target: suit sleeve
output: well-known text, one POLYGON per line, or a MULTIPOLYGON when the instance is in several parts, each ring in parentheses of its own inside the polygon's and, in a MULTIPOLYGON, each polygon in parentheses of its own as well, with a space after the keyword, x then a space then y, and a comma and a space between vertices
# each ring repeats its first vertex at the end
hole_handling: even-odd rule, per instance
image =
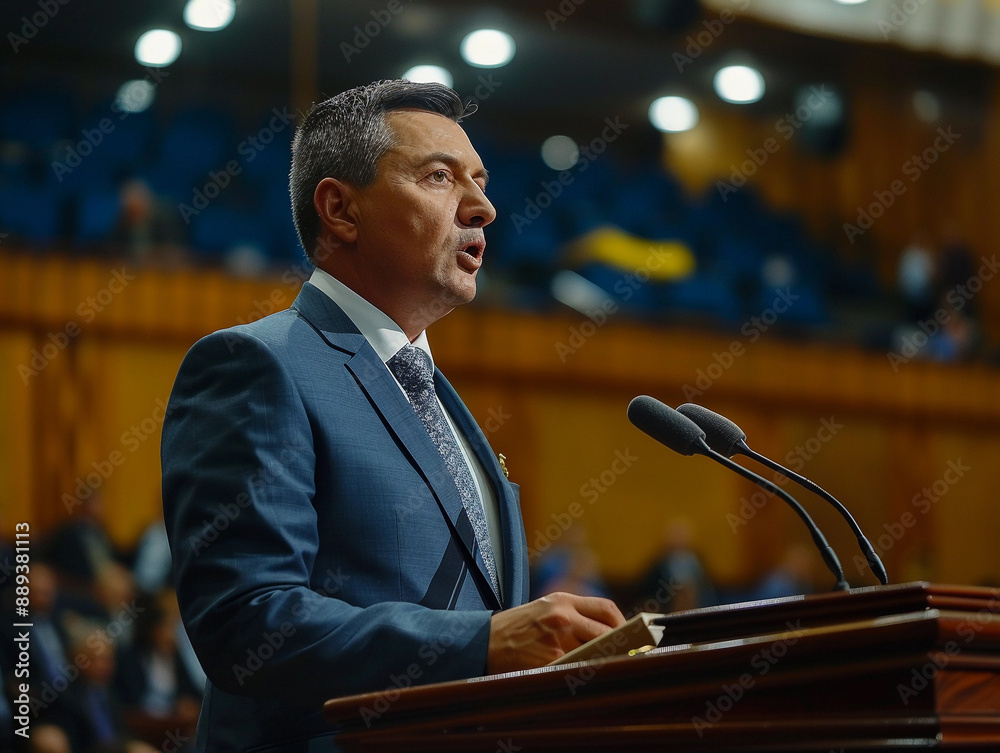
POLYGON ((314 706, 333 696, 400 686, 399 678, 409 674, 415 685, 482 675, 486 665, 490 611, 438 611, 408 603, 381 603, 362 608, 309 588, 320 535, 314 505, 316 459, 311 424, 295 384, 270 347, 251 335, 231 330, 213 334, 195 345, 184 360, 171 395, 162 435, 163 501, 178 596, 186 628, 209 679, 225 692, 277 697, 314 706))

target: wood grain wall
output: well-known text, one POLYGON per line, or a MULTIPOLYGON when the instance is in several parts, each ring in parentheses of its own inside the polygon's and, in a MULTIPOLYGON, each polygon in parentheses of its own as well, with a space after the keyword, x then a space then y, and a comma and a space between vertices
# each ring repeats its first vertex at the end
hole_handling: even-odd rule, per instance
MULTIPOLYGON (((995 369, 910 362, 894 374, 884 354, 790 342, 767 336, 753 342, 676 328, 652 328, 615 317, 581 341, 570 339, 585 321, 573 316, 538 316, 471 307, 450 314, 429 332, 437 362, 457 386, 520 486, 529 544, 538 551, 562 539, 566 519, 586 529, 606 576, 626 580, 641 571, 659 548, 665 525, 676 517, 688 518, 713 575, 729 584, 748 582, 777 561, 788 544, 808 540, 797 517, 775 501, 748 507, 754 488, 704 459, 676 456, 636 431, 627 421, 624 408, 635 394, 648 393, 676 406, 698 389, 697 401, 732 417, 746 430, 752 447, 779 459, 789 459, 844 501, 882 549, 893 581, 922 577, 961 583, 1000 579, 998 488, 1000 481, 1000 383, 995 369), (743 346, 742 356, 725 359, 734 342, 743 346)), ((176 370, 187 348, 203 334, 291 304, 299 278, 237 281, 216 272, 138 270, 117 264, 9 254, 0 257, 0 493, 2 534, 9 536, 15 521, 29 519, 37 531, 48 530, 78 511, 74 501, 95 485, 103 496, 107 524, 117 544, 127 548, 159 513, 159 426, 176 370), (80 331, 58 347, 71 321, 80 331)), ((874 582, 855 565, 856 546, 845 524, 811 496, 801 495, 840 554, 852 584, 874 582)))

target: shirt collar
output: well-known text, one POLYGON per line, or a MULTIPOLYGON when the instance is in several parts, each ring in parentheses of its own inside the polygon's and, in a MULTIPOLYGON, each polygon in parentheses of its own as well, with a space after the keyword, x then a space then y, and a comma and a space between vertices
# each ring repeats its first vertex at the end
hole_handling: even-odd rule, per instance
MULTIPOLYGON (((317 267, 310 277, 309 282, 323 292, 341 308, 371 345, 383 362, 388 362, 401 348, 410 343, 409 339, 399 326, 386 314, 336 278, 317 267)), ((431 353, 426 331, 422 331, 411 344, 423 350, 429 356, 433 369, 433 357, 431 353)))

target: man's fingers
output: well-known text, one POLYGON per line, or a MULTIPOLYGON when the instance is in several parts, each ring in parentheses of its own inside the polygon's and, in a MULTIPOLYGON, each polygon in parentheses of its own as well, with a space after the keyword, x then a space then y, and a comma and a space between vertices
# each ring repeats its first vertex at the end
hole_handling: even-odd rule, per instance
POLYGON ((620 626, 626 621, 618 607, 610 600, 605 598, 568 595, 573 600, 573 604, 579 614, 592 620, 613 628, 620 626))

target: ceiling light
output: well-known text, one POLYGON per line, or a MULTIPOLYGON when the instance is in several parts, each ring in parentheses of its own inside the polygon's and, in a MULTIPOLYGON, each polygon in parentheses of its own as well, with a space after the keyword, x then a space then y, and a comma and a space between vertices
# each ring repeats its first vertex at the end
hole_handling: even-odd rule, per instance
POLYGON ((153 67, 163 67, 168 66, 176 60, 181 50, 181 39, 177 34, 171 31, 162 29, 155 29, 146 32, 140 36, 135 46, 135 58, 141 64, 153 67))
POLYGON ((699 122, 699 111, 693 102, 687 98, 676 96, 665 96, 654 100, 649 107, 648 113, 650 121, 654 127, 663 132, 681 132, 689 130, 699 122))
POLYGON ((235 14, 235 0, 188 0, 183 13, 185 23, 193 29, 205 31, 216 31, 227 27, 231 22, 235 14))
POLYGON ((449 87, 453 87, 453 76, 447 69, 440 66, 424 64, 413 66, 402 75, 402 78, 417 83, 439 83, 449 87))
POLYGON ((118 90, 114 103, 117 110, 129 113, 138 113, 148 110, 155 98, 155 86, 149 80, 131 80, 125 82, 118 90))
POLYGON ((542 161, 551 169, 560 171, 569 169, 576 165, 580 157, 579 147, 573 139, 564 135, 554 135, 544 141, 541 148, 542 161))
POLYGON ((718 96, 727 102, 741 104, 757 102, 762 98, 765 88, 765 83, 762 74, 754 68, 743 65, 733 65, 722 68, 714 76, 714 87, 718 96))
POLYGON ((468 34, 461 43, 461 55, 466 62, 473 66, 490 68, 504 66, 513 58, 516 46, 512 37, 505 32, 493 29, 481 29, 468 34))

